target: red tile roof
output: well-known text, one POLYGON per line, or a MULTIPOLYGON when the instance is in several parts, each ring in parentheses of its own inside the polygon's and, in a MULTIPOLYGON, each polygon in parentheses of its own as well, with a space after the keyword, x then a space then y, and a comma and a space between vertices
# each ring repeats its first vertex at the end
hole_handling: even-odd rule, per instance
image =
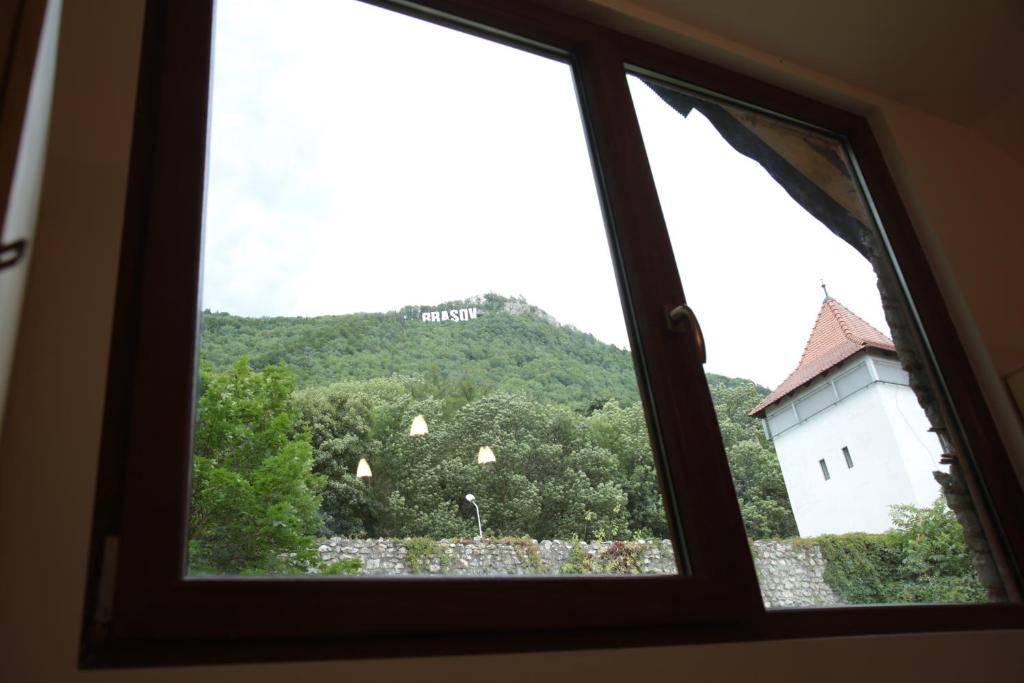
POLYGON ((827 297, 822 306, 797 368, 772 392, 750 412, 750 416, 761 416, 765 409, 863 349, 872 348, 893 352, 895 348, 890 339, 831 297, 827 297))

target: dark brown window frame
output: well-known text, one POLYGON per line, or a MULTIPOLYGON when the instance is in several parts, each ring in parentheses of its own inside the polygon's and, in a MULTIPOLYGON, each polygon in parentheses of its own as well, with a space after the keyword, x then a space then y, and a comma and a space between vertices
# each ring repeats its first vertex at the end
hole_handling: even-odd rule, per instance
MULTIPOLYGON (((1024 622, 1021 604, 764 610, 710 399, 692 340, 666 327, 663 306, 684 302, 656 193, 626 84, 624 64, 633 65, 824 128, 845 137, 856 156, 923 330, 952 330, 951 321, 867 123, 859 117, 574 17, 521 1, 478 3, 465 0, 425 0, 418 5, 375 3, 542 54, 552 45, 573 64, 605 208, 632 345, 643 361, 637 364, 670 498, 672 534, 686 538, 683 576, 634 579, 182 579, 189 470, 200 235, 206 145, 211 3, 149 0, 147 11, 132 159, 83 631, 82 666, 99 666, 465 653, 1008 627, 1024 622), (687 458, 681 453, 710 453, 713 457, 687 458)), ((987 520, 1016 590, 1024 547, 1023 497, 964 352, 954 335, 931 335, 930 349, 973 455, 970 476, 993 515, 987 520)))

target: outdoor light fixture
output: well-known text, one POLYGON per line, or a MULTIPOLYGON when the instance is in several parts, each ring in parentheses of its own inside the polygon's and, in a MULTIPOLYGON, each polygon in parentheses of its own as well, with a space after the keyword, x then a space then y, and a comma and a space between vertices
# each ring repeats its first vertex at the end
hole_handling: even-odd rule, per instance
POLYGON ((358 463, 356 471, 356 478, 368 478, 372 477, 372 472, 370 466, 365 458, 361 458, 358 463))
MULTIPOLYGON (((474 505, 476 512, 478 523, 478 530, 479 534, 477 537, 477 541, 483 538, 481 518, 479 506, 475 502, 475 497, 471 492, 464 497, 467 501, 474 505)), ((492 456, 493 459, 493 453, 492 456)))
POLYGON ((477 460, 478 464, 493 463, 496 461, 495 455, 489 446, 482 446, 479 450, 477 460))
POLYGON ((418 436, 428 434, 428 426, 423 415, 416 415, 413 419, 409 432, 409 436, 418 436))

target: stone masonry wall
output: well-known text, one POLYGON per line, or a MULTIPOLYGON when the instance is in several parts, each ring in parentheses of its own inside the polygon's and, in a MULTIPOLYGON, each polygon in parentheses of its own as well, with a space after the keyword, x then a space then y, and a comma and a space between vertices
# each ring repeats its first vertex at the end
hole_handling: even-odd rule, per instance
POLYGON ((778 541, 755 541, 753 545, 755 564, 765 607, 825 606, 841 604, 839 599, 824 580, 824 572, 827 562, 822 553, 820 546, 814 543, 778 541))
MULTIPOLYGON (((348 559, 357 559, 361 561, 360 575, 375 576, 429 575, 444 576, 487 576, 556 575, 570 558, 575 546, 574 542, 555 540, 461 540, 432 542, 421 539, 350 539, 334 537, 322 540, 318 549, 321 560, 328 563, 348 559)), ((782 541, 756 541, 753 547, 763 598, 767 607, 837 605, 839 600, 824 581, 823 574, 826 562, 818 545, 811 543, 794 543, 782 541)), ((668 574, 676 572, 671 542, 661 541, 581 543, 576 557, 600 573, 621 557, 618 566, 630 568, 641 574, 668 574)))

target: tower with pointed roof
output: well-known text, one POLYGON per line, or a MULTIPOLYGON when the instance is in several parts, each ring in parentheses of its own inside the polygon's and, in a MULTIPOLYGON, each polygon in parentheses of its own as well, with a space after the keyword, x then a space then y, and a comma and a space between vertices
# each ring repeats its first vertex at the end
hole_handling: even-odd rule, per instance
POLYGON ((801 537, 826 533, 881 532, 890 527, 890 507, 897 504, 932 505, 940 490, 932 475, 940 466, 941 447, 909 386, 909 377, 897 361, 893 342, 827 293, 796 369, 749 414, 762 419, 767 436, 774 442, 801 537))

